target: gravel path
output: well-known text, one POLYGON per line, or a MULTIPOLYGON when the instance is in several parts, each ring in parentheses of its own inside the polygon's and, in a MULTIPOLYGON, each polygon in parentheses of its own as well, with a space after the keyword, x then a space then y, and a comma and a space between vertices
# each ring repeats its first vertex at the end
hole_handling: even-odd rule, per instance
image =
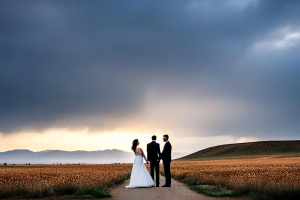
MULTIPOLYGON (((160 187, 142 188, 126 189, 125 186, 129 184, 129 180, 128 180, 123 184, 118 186, 111 190, 112 196, 111 200, 152 200, 156 199, 171 200, 238 200, 238 198, 220 198, 206 197, 205 195, 199 194, 189 189, 188 188, 188 187, 181 183, 172 179, 172 187, 166 188, 160 187)), ((162 176, 160 176, 160 186, 164 185, 166 179, 162 176)))

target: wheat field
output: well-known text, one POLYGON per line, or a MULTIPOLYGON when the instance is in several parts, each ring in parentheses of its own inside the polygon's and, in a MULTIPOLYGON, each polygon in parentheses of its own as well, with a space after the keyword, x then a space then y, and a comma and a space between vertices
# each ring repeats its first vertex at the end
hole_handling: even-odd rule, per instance
MULTIPOLYGON (((249 193, 253 192, 261 194, 265 197, 279 196, 285 198, 287 194, 297 196, 300 189, 300 157, 281 158, 269 157, 264 158, 214 160, 204 161, 173 161, 171 164, 171 173, 173 178, 189 185, 211 185, 224 186, 233 189, 237 189, 249 193)), ((123 183, 126 179, 130 178, 130 173, 132 168, 132 164, 103 164, 101 165, 60 165, 2 166, 0 168, 0 198, 19 197, 34 198, 48 196, 56 196, 72 194, 81 189, 87 188, 106 187, 111 187, 117 184, 123 183)), ((161 172, 163 175, 163 166, 160 166, 161 172)), ((146 166, 149 171, 149 165, 146 166)))
POLYGON ((27 166, 12 166, 0 167, 0 197, 4 198, 7 197, 25 197, 29 198, 73 194, 80 189, 94 187, 110 187, 116 184, 120 184, 129 178, 132 166, 132 164, 103 164, 101 165, 45 165, 41 166, 37 165, 27 166))
POLYGON ((189 185, 214 185, 225 186, 232 189, 237 189, 249 193, 254 192, 262 195, 269 196, 277 195, 282 196, 289 193, 291 194, 295 193, 299 194, 300 186, 300 157, 281 158, 269 157, 264 158, 248 159, 234 159, 220 160, 198 161, 176 161, 171 163, 171 173, 173 178, 181 181, 189 185))

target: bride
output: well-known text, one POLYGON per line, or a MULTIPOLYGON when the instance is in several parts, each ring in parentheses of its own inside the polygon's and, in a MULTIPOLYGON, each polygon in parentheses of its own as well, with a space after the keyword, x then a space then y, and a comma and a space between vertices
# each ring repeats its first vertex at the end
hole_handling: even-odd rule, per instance
POLYGON ((143 152, 143 150, 144 149, 136 147, 140 144, 138 139, 134 139, 136 140, 133 140, 132 146, 131 148, 135 154, 135 158, 133 164, 130 180, 130 184, 125 188, 147 187, 151 187, 154 186, 154 181, 150 175, 143 162, 143 157, 147 163, 148 164, 149 164, 143 152))

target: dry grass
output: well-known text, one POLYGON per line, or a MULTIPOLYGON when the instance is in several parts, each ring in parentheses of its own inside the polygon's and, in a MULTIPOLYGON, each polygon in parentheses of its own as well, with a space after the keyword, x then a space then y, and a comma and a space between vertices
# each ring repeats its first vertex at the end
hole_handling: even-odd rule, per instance
POLYGON ((288 158, 271 158, 243 159, 217 160, 201 161, 179 161, 171 163, 171 173, 173 178, 182 181, 189 185, 217 185, 241 191, 244 194, 257 194, 255 196, 266 198, 286 198, 286 195, 292 195, 289 199, 295 197, 299 198, 300 184, 300 157, 288 158))
POLYGON ((89 188, 110 187, 116 184, 120 184, 129 178, 132 166, 132 164, 113 164, 109 165, 56 165, 34 166, 16 166, 0 167, 0 198, 17 197, 35 198, 38 197, 72 194, 79 190, 89 188))
POLYGON ((207 148, 186 156, 178 159, 180 161, 188 161, 195 160, 193 161, 204 160, 214 160, 218 159, 222 160, 227 159, 236 159, 245 158, 249 159, 274 156, 272 157, 295 157, 300 156, 299 152, 300 148, 300 140, 293 140, 291 141, 265 141, 242 143, 228 144, 211 147, 207 148))

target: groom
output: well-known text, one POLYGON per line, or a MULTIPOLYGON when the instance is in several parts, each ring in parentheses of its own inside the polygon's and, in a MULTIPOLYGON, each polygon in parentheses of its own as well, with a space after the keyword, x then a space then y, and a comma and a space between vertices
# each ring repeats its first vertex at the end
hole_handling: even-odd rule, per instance
POLYGON ((170 166, 172 159, 171 160, 171 155, 172 147, 169 141, 169 136, 167 135, 163 135, 163 140, 165 143, 165 144, 164 148, 162 152, 162 156, 164 168, 165 177, 166 183, 161 187, 171 187, 171 177, 170 166))
POLYGON ((156 137, 154 134, 152 137, 152 142, 148 144, 147 145, 147 158, 149 162, 150 160, 150 169, 152 178, 154 181, 154 170, 155 168, 156 178, 156 187, 159 187, 159 165, 161 154, 160 150, 160 146, 159 143, 156 143, 156 137))

